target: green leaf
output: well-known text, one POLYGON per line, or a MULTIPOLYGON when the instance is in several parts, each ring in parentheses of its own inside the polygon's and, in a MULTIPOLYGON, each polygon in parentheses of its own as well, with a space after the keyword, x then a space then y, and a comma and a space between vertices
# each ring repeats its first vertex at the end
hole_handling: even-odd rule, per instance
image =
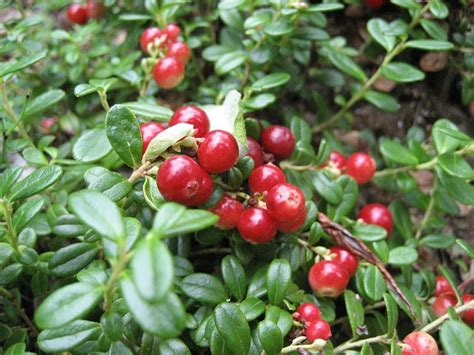
POLYGON ((10 245, 10 244, 4 242, 0 242, 0 267, 2 267, 10 257, 13 253, 14 250, 13 249, 10 245))
POLYGON ((91 243, 76 243, 64 247, 56 251, 49 261, 48 266, 52 275, 59 277, 63 277, 72 276, 87 266, 95 257, 99 252, 97 246, 91 243))
POLYGON ((352 334, 354 338, 358 337, 358 331, 357 333, 358 327, 364 326, 364 310, 361 301, 356 297, 355 293, 347 289, 344 293, 344 298, 347 314, 349 319, 349 323, 352 331, 352 334))
POLYGON ((143 196, 148 205, 155 210, 158 210, 166 201, 159 191, 157 186, 156 179, 149 176, 145 176, 145 181, 143 185, 143 196))
POLYGON ((397 100, 391 95, 385 93, 369 90, 364 94, 364 99, 366 100, 375 106, 385 111, 390 112, 396 112, 399 110, 400 106, 397 100))
POLYGON ((413 238, 413 226, 408 209, 400 200, 396 199, 390 204, 389 208, 392 214, 395 225, 397 229, 402 235, 406 240, 413 238))
POLYGON ((386 139, 381 139, 380 144, 380 150, 383 155, 389 160, 403 165, 418 165, 418 159, 410 150, 399 143, 398 142, 386 139))
POLYGON ((438 156, 438 161, 442 169, 450 175, 465 179, 470 179, 474 178, 474 171, 470 165, 460 156, 451 152, 447 152, 438 156))
POLYGON ((221 281, 217 277, 203 273, 196 273, 185 277, 182 281, 181 287, 184 293, 189 297, 205 304, 215 305, 226 301, 228 296, 221 281))
POLYGON ((22 173, 23 169, 19 167, 8 167, 0 177, 0 197, 2 197, 6 195, 9 191, 12 185, 18 180, 22 173))
POLYGON ((53 165, 44 167, 38 169, 32 173, 24 179, 15 183, 10 189, 11 192, 9 196, 10 201, 14 201, 26 198, 36 194, 44 190, 52 185, 60 178, 62 174, 62 169, 58 166, 53 165))
POLYGON ((333 218, 336 222, 349 213, 356 204, 359 193, 358 185, 355 180, 346 175, 341 175, 336 181, 341 188, 342 192, 342 199, 339 205, 337 206, 333 216, 333 218))
POLYGON ((13 222, 13 228, 18 234, 26 224, 30 222, 33 217, 40 211, 45 201, 41 198, 30 200, 25 202, 14 212, 12 220, 13 222))
POLYGON ((433 39, 445 41, 449 38, 447 32, 443 26, 437 22, 427 19, 422 19, 421 18, 420 23, 423 28, 433 39))
POLYGON ((291 267, 287 260, 283 259, 274 259, 267 270, 266 283, 268 295, 268 298, 271 304, 278 305, 282 303, 285 297, 291 282, 291 267))
POLYGON ((372 18, 367 23, 367 29, 371 36, 383 47, 388 51, 390 51, 394 48, 396 41, 396 37, 390 32, 392 32, 389 25, 385 20, 378 18, 372 18))
POLYGON ((117 206, 108 198, 103 194, 99 192, 91 190, 83 190, 71 194, 68 199, 68 206, 73 213, 84 223, 93 229, 102 236, 113 241, 118 241, 125 238, 125 228, 123 219, 117 206))
POLYGON ((50 353, 54 353, 65 352, 74 348, 84 343, 89 339, 98 337, 101 332, 100 325, 99 323, 83 320, 78 320, 61 327, 42 331, 38 336, 37 342, 40 349, 45 352, 50 353))
POLYGON ((160 342, 159 349, 159 355, 191 355, 191 352, 188 347, 184 342, 179 339, 170 339, 163 342, 160 342))
POLYGON ((256 96, 253 96, 243 101, 243 105, 246 109, 253 110, 259 110, 264 108, 270 105, 276 101, 276 96, 272 94, 268 93, 264 93, 256 96))
POLYGON ((290 122, 290 128, 292 132, 295 136, 296 141, 302 141, 303 143, 310 144, 312 139, 311 129, 308 123, 303 119, 299 117, 293 116, 290 122))
POLYGON ((250 329, 244 314, 237 305, 230 303, 223 303, 214 308, 214 319, 217 330, 224 340, 227 346, 231 349, 234 354, 239 355, 248 354, 251 340, 250 329))
POLYGON ((239 67, 246 62, 248 58, 246 53, 239 50, 238 51, 234 51, 223 55, 219 58, 215 64, 215 70, 218 75, 222 75, 226 74, 239 67))
POLYGON ((390 2, 400 7, 401 7, 414 10, 419 10, 421 9, 421 5, 419 5, 416 1, 412 0, 391 0, 390 2))
MULTIPOLYGON (((88 189, 95 190, 101 192, 110 199, 115 202, 119 201, 129 193, 133 188, 132 184, 125 179, 121 174, 109 171, 108 169, 101 167, 94 167, 86 171, 84 178, 85 182, 87 183, 88 189)), ((156 187, 156 180, 154 184, 156 187)))
POLYGON ((435 40, 426 39, 424 40, 413 40, 406 42, 405 46, 408 48, 412 48, 433 51, 443 51, 450 50, 454 48, 453 44, 447 41, 435 40))
POLYGON ((474 341, 472 335, 472 329, 470 328, 462 322, 454 320, 448 320, 441 326, 440 333, 440 338, 443 348, 446 352, 446 354, 467 355, 472 354, 472 350, 474 347, 474 341))
POLYGON ((442 0, 432 0, 427 4, 429 4, 429 8, 431 13, 437 18, 438 18, 442 19, 447 17, 449 13, 448 7, 446 6, 442 0))
POLYGON ((266 311, 265 319, 274 323, 279 327, 281 332, 283 336, 286 336, 290 331, 293 326, 293 320, 292 315, 288 312, 276 306, 269 306, 266 311))
POLYGON ((327 201, 331 204, 335 205, 339 204, 342 199, 342 195, 343 193, 341 188, 335 181, 331 181, 326 173, 322 171, 307 171, 306 174, 313 185, 316 191, 327 201))
POLYGON ((283 347, 283 338, 282 334, 280 330, 276 324, 268 320, 264 320, 258 324, 257 328, 257 332, 259 340, 266 354, 271 355, 278 355, 283 347))
POLYGON ((401 246, 402 247, 397 247, 391 250, 389 254, 389 262, 390 264, 399 265, 408 265, 413 263, 417 260, 418 256, 417 250, 411 247, 401 246))
POLYGON ((328 54, 328 58, 332 63, 334 65, 340 70, 345 73, 361 81, 366 81, 367 78, 363 70, 348 56, 339 52, 329 51, 328 54))
POLYGON ((106 137, 105 130, 101 129, 92 129, 82 134, 76 142, 73 147, 73 155, 74 159, 78 160, 85 163, 95 162, 103 158, 112 151, 112 147, 106 137))
POLYGON ((456 243, 468 254, 471 259, 474 259, 474 247, 465 241, 460 239, 456 239, 456 243))
POLYGON ((454 245, 455 241, 455 237, 451 235, 447 234, 431 234, 424 237, 424 238, 420 240, 420 244, 423 245, 436 249, 445 249, 450 247, 454 245))
POLYGON ((221 270, 224 281, 227 288, 236 299, 240 301, 245 297, 246 289, 246 277, 244 268, 241 263, 236 257, 231 255, 228 255, 222 259, 221 264, 221 270))
POLYGON ((247 298, 239 304, 239 306, 246 318, 249 322, 256 319, 262 314, 265 312, 265 303, 259 299, 255 297, 249 297, 251 298, 247 298))
POLYGON ((374 225, 362 223, 358 223, 353 226, 352 232, 354 236, 366 242, 374 242, 378 241, 383 240, 387 237, 387 231, 383 228, 377 225, 374 225))
POLYGON ((145 119, 149 120, 153 120, 167 122, 173 114, 172 110, 166 107, 160 106, 153 104, 142 102, 136 101, 138 102, 129 102, 121 104, 130 110, 134 114, 145 119))
POLYGON ((89 84, 78 84, 74 89, 74 94, 76 97, 80 97, 93 93, 97 91, 97 87, 94 86, 89 84))
POLYGON ((464 179, 449 175, 439 168, 435 170, 437 170, 437 174, 440 179, 442 185, 453 198, 462 203, 468 205, 474 205, 474 186, 470 184, 464 179))
POLYGON ((364 287, 366 295, 372 300, 377 301, 381 299, 386 290, 386 286, 385 281, 383 276, 377 267, 373 265, 369 265, 366 269, 364 275, 364 287))
POLYGON ((28 55, 22 55, 20 59, 18 60, 8 62, 0 63, 0 77, 16 72, 32 65, 41 60, 45 58, 48 52, 44 50, 45 51, 41 51, 28 55))
POLYGON ((121 105, 114 105, 107 113, 105 124, 107 137, 114 150, 121 159, 129 166, 136 169, 140 164, 142 156, 142 139, 138 122, 129 108, 121 105))
POLYGON ((392 62, 387 65, 382 67, 382 73, 384 77, 392 81, 405 83, 423 80, 425 78, 425 74, 421 71, 413 66, 409 64, 401 62, 392 62))
POLYGON ((286 35, 294 31, 294 27, 291 22, 288 21, 284 19, 279 19, 266 26, 265 27, 264 29, 265 33, 271 36, 276 37, 286 35))
MULTIPOLYGON (((459 146, 465 135, 460 132, 455 124, 446 119, 441 119, 436 121, 432 129, 432 138, 439 154, 442 154, 448 152, 453 151, 459 146)), ((466 138, 469 140, 469 137, 466 138)))
POLYGON ((265 90, 282 85, 287 82, 291 78, 289 74, 287 73, 281 72, 277 72, 279 73, 273 73, 265 76, 261 78, 251 85, 251 89, 255 91, 260 91, 265 90))
POLYGON ((117 313, 111 312, 107 312, 102 315, 100 320, 103 331, 107 338, 112 341, 117 341, 121 339, 123 335, 123 321, 122 317, 117 313))
POLYGON ((87 315, 98 303, 101 300, 104 289, 98 286, 84 283, 74 283, 58 289, 48 296, 38 308, 36 311, 34 320, 38 327, 42 329, 46 329, 59 327, 78 319, 83 316, 87 315))
MULTIPOLYGON (((143 155, 142 162, 149 161, 153 161, 157 158, 167 150, 185 138, 191 136, 194 129, 192 125, 184 123, 179 123, 175 125, 168 128, 161 132, 152 139, 143 155)), ((141 151, 141 137, 140 139, 140 153, 141 151)))
POLYGON ((52 106, 63 99, 66 93, 62 90, 56 89, 48 91, 35 98, 27 104, 24 115, 24 117, 31 117, 39 114, 46 110, 48 107, 52 106))
POLYGON ((393 298, 389 293, 384 293, 383 297, 387 315, 387 333, 388 337, 392 337, 396 330, 396 328, 398 320, 398 309, 396 301, 393 298))

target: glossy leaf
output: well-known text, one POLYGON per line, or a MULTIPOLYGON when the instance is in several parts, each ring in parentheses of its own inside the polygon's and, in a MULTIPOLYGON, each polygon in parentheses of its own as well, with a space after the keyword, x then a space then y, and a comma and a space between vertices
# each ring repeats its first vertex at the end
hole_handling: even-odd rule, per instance
POLYGON ((278 305, 282 303, 286 295, 289 286, 291 281, 291 268, 288 262, 284 259, 274 259, 271 263, 267 271, 266 282, 268 296, 270 303, 274 305, 278 305))
POLYGON ((58 166, 53 165, 41 168, 40 168, 35 171, 25 178, 25 179, 18 181, 14 184, 12 186, 10 190, 11 192, 8 197, 12 201, 14 201, 32 196, 44 190, 52 185, 60 178, 62 174, 62 169, 58 166))

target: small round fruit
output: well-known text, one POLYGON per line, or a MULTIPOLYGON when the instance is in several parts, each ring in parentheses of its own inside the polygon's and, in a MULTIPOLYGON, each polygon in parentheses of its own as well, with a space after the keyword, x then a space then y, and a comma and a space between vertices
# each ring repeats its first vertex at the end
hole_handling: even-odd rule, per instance
POLYGON ((190 206, 196 206, 201 205, 207 202, 212 194, 213 188, 213 182, 211 176, 201 168, 202 175, 202 179, 200 187, 197 193, 191 198, 184 202, 185 205, 190 206))
POLYGON ((144 154, 150 142, 160 133, 164 130, 164 127, 160 124, 156 122, 148 122, 140 125, 140 129, 143 143, 142 146, 142 154, 144 154))
POLYGON ((179 26, 175 24, 169 24, 165 27, 164 31, 167 36, 168 39, 172 41, 175 41, 179 37, 181 30, 179 26))
POLYGON ((221 229, 226 230, 232 229, 236 227, 238 220, 240 216, 244 210, 242 203, 235 199, 227 195, 224 195, 217 205, 208 210, 216 215, 220 218, 216 224, 217 227, 221 229))
POLYGON ((457 300, 456 296, 452 294, 447 293, 441 295, 437 297, 432 305, 432 310, 434 314, 438 317, 442 316, 442 315, 446 314, 449 307, 453 307, 457 304, 457 300))
POLYGON ((385 4, 386 0, 364 0, 364 5, 369 8, 375 10, 380 8, 385 4))
POLYGON ((277 160, 283 160, 289 157, 292 153, 295 147, 295 138, 291 130, 284 126, 278 125, 272 125, 262 131, 260 138, 260 142, 262 146, 265 151, 274 155, 277 160))
POLYGON ((94 19, 99 19, 103 17, 106 11, 106 9, 102 2, 98 0, 88 0, 87 5, 87 13, 89 18, 94 19))
POLYGON ((455 294, 454 290, 453 289, 446 278, 443 276, 436 276, 436 284, 434 296, 438 296, 445 293, 455 294))
POLYGON ((305 330, 305 334, 309 342, 313 343, 314 341, 318 339, 327 340, 332 336, 330 324, 327 321, 320 319, 310 323, 305 330))
POLYGON ((184 77, 184 73, 185 69, 184 65, 181 61, 176 58, 172 57, 165 57, 167 58, 160 59, 155 65, 153 72, 154 79, 158 86, 164 89, 170 89, 175 87, 180 84, 184 77))
POLYGON ((332 165, 334 167, 340 170, 342 170, 345 168, 346 164, 346 159, 343 154, 338 151, 335 150, 331 152, 329 157, 329 161, 332 165))
POLYGON ((308 303, 304 303, 300 304, 293 315, 294 318, 298 321, 305 324, 313 322, 317 320, 321 319, 321 312, 320 310, 315 304, 307 302, 308 303))
POLYGON ((301 211, 305 206, 305 198, 303 192, 297 187, 288 183, 280 183, 268 191, 266 200, 267 210, 276 221, 287 222, 291 221, 301 213, 301 211))
POLYGON ((254 163, 254 168, 261 166, 264 162, 264 154, 262 149, 259 143, 252 138, 247 136, 248 150, 247 156, 251 157, 253 159, 254 163))
POLYGON ((185 64, 189 61, 191 55, 191 51, 189 47, 183 42, 178 41, 178 42, 171 43, 168 47, 168 52, 167 50, 166 55, 169 57, 174 57, 181 61, 184 65, 185 64))
POLYGON ((393 227, 393 219, 390 210, 383 205, 378 203, 371 203, 373 204, 368 204, 363 207, 358 214, 358 218, 363 220, 365 223, 370 224, 377 225, 384 228, 387 232, 388 237, 392 233, 393 227))
POLYGON ((293 233, 295 232, 303 226, 306 219, 307 211, 306 207, 304 205, 304 207, 300 212, 293 220, 287 221, 281 222, 283 221, 277 222, 277 227, 280 232, 287 233, 293 233))
MULTIPOLYGON (((469 309, 465 311, 460 315, 465 323, 472 327, 474 326, 474 309, 469 309)), ((474 300, 474 295, 470 294, 463 294, 461 297, 464 303, 467 303, 473 300, 474 300)))
POLYGON ((210 122, 208 117, 206 113, 201 109, 195 106, 183 106, 174 112, 169 122, 169 126, 175 125, 179 123, 187 123, 193 125, 195 131, 193 136, 197 138, 202 138, 209 132, 210 126, 210 122))
POLYGON ((331 261, 322 260, 316 263, 310 269, 308 276, 308 281, 311 288, 317 296, 334 298, 343 293, 347 286, 349 281, 349 276, 346 270, 341 265, 331 261))
POLYGON ((352 253, 346 249, 336 246, 330 247, 330 253, 334 255, 332 261, 341 265, 347 272, 350 278, 354 275, 359 265, 359 261, 357 257, 352 253))
POLYGON ((277 232, 276 223, 270 215, 265 209, 254 207, 249 207, 241 215, 237 223, 237 227, 242 238, 247 241, 254 244, 262 244, 271 241, 275 236, 277 232))
POLYGON ((405 355, 439 355, 439 350, 437 344, 435 340, 432 336, 425 332, 417 331, 419 332, 414 332, 407 335, 404 340, 404 344, 402 354, 405 355))
POLYGON ((156 39, 159 39, 162 35, 163 37, 163 33, 159 28, 155 27, 150 27, 152 28, 145 29, 142 34, 140 38, 140 44, 142 49, 144 53, 148 53, 148 46, 150 43, 154 43, 156 39))
POLYGON ((346 173, 354 179, 358 184, 362 184, 366 183, 371 180, 375 173, 376 169, 376 164, 373 158, 367 154, 360 152, 358 152, 353 154, 347 159, 346 164, 346 173))
POLYGON ((203 142, 199 145, 198 152, 198 158, 200 166, 210 173, 221 173, 227 171, 232 168, 238 159, 239 153, 238 143, 237 142, 233 135, 226 131, 220 130, 215 130, 206 134, 203 142))
POLYGON ((258 167, 253 170, 252 171, 248 179, 250 190, 254 193, 258 192, 261 193, 268 191, 274 186, 280 183, 286 182, 286 177, 282 170, 273 164, 269 163, 258 167))
POLYGON ((58 119, 54 117, 51 117, 43 119, 40 121, 40 125, 41 129, 47 133, 49 133, 51 129, 54 125, 58 123, 58 119))
POLYGON ((74 3, 68 7, 67 14, 69 20, 74 23, 79 24, 84 24, 88 21, 88 16, 87 7, 80 4, 74 3))

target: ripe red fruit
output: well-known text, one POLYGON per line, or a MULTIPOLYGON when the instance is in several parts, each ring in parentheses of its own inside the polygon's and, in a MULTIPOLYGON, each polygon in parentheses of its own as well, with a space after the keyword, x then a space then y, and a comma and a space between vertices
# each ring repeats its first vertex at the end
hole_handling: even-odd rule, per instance
POLYGON ((309 342, 313 342, 318 339, 327 340, 332 336, 330 324, 327 321, 320 319, 310 323, 305 330, 305 334, 309 342))
POLYGON ((267 209, 273 218, 277 221, 287 222, 291 221, 300 214, 305 205, 305 198, 303 192, 297 187, 288 183, 281 183, 276 185, 271 189, 269 191, 266 199, 267 209))
POLYGON ((376 169, 376 164, 373 158, 367 154, 360 152, 358 152, 353 154, 347 159, 346 164, 346 173, 353 178, 358 184, 362 184, 366 183, 371 180, 375 173, 376 169))
POLYGON ((216 215, 220 218, 216 224, 217 227, 224 230, 232 229, 236 227, 238 219, 244 210, 242 203, 235 199, 227 195, 224 195, 217 205, 208 210, 216 215))
POLYGON ((178 38, 181 31, 180 27, 178 25, 174 24, 169 24, 165 27, 164 31, 167 36, 168 39, 172 41, 174 41, 178 38))
POLYGON ((164 130, 164 127, 160 124, 156 122, 148 122, 140 125, 140 129, 143 143, 142 146, 142 154, 144 154, 150 142, 160 133, 164 130))
POLYGON ((306 207, 304 205, 304 207, 300 212, 293 220, 287 221, 283 221, 277 222, 277 227, 279 231, 286 233, 291 233, 295 232, 303 226, 306 219, 307 211, 306 207))
POLYGON ((253 159, 254 163, 254 168, 261 166, 264 162, 264 154, 262 149, 259 143, 252 138, 247 136, 248 150, 247 156, 251 157, 253 159))
POLYGON ((291 130, 286 127, 279 125, 271 125, 271 126, 263 130, 262 134, 261 132, 260 142, 262 146, 265 151, 274 155, 277 160, 283 160, 289 157, 292 153, 295 147, 295 138, 291 130))
POLYGON ((69 6, 67 12, 68 19, 72 22, 78 24, 84 24, 88 21, 88 16, 87 7, 80 4, 74 3, 69 6))
POLYGON ((165 57, 167 58, 160 59, 155 65, 153 72, 154 79, 158 86, 165 89, 170 89, 177 86, 183 80, 185 68, 182 62, 176 58, 172 57, 165 57))
POLYGON ((369 8, 374 10, 377 9, 378 9, 384 5, 386 1, 384 0, 364 0, 364 4, 369 8))
POLYGON ((358 257, 346 249, 336 246, 330 247, 330 253, 334 255, 332 261, 341 265, 346 271, 351 278, 354 275, 358 267, 359 263, 358 257))
POLYGON ((264 209, 254 207, 250 207, 243 212, 237 222, 237 227, 242 238, 247 241, 254 244, 262 244, 271 241, 275 236, 277 232, 277 228, 275 222, 268 212, 264 209))
POLYGON ((387 236, 391 234, 393 229, 393 220, 392 215, 389 209, 384 206, 384 205, 376 203, 366 205, 359 211, 358 218, 363 220, 365 223, 370 224, 377 225, 384 228, 387 232, 387 236))
POLYGON ((310 323, 320 319, 321 317, 321 312, 320 310, 315 304, 307 302, 307 303, 300 304, 293 315, 294 318, 298 321, 304 323, 310 323))
POLYGON ((166 55, 169 57, 174 57, 181 61, 184 65, 188 62, 191 55, 191 51, 189 47, 183 42, 178 41, 178 42, 171 43, 168 47, 168 52, 167 50, 166 55))
POLYGON ((187 123, 193 125, 195 130, 194 137, 199 138, 203 137, 209 132, 210 126, 210 122, 208 117, 206 113, 201 109, 195 106, 183 106, 174 112, 169 122, 169 126, 175 125, 179 123, 187 123))
POLYGON ((58 121, 58 119, 54 117, 50 117, 48 118, 42 119, 40 123, 40 127, 48 134, 52 126, 56 124, 58 121))
POLYGON ((436 276, 436 284, 434 296, 438 296, 444 293, 456 294, 455 293, 453 289, 446 278, 443 276, 436 276))
POLYGON ((341 265, 331 261, 324 260, 314 264, 311 268, 308 275, 308 281, 311 288, 317 296, 326 297, 336 297, 343 293, 347 286, 349 281, 349 276, 346 270, 341 265))
POLYGON ((405 345, 404 345, 402 353, 404 355, 439 355, 439 350, 437 344, 435 340, 432 336, 427 333, 419 331, 420 332, 414 332, 407 335, 404 340, 405 345))
POLYGON ((224 172, 232 168, 238 159, 239 153, 238 143, 237 142, 233 135, 226 131, 220 130, 215 130, 206 134, 203 142, 199 145, 198 152, 198 156, 199 164, 207 171, 211 173, 219 173, 224 172))
MULTIPOLYGON (((465 311, 460 315, 465 323, 472 327, 473 325, 474 327, 474 309, 470 309, 465 311)), ((474 295, 470 294, 465 294, 461 296, 461 297, 464 303, 467 303, 473 300, 474 300, 474 295)))
POLYGON ((143 51, 143 52, 148 53, 148 46, 150 43, 154 43, 156 39, 159 39, 162 35, 163 37, 163 33, 159 28, 155 27, 150 27, 152 28, 145 29, 142 34, 140 40, 140 44, 143 51))
POLYGON ((95 19, 99 19, 103 17, 104 15, 106 10, 104 6, 100 1, 88 0, 87 5, 87 13, 89 18, 95 19))
POLYGON ((286 177, 282 170, 273 164, 270 163, 260 166, 252 171, 248 179, 250 190, 254 193, 258 192, 262 193, 270 190, 274 186, 280 183, 286 182, 286 177))
POLYGON ((329 158, 329 162, 331 162, 334 167, 340 170, 342 170, 345 168, 346 164, 346 159, 343 154, 335 150, 331 152, 329 158))
POLYGON ((194 160, 187 156, 183 155, 179 155, 167 159, 160 167, 157 176, 157 181, 158 189, 167 200, 178 202, 190 206, 202 204, 208 200, 212 191, 212 181, 210 177, 194 160))
POLYGON ((456 296, 452 294, 447 293, 441 295, 437 297, 432 305, 432 310, 434 314, 438 317, 442 316, 442 315, 446 314, 449 307, 453 307, 457 304, 457 300, 456 296))

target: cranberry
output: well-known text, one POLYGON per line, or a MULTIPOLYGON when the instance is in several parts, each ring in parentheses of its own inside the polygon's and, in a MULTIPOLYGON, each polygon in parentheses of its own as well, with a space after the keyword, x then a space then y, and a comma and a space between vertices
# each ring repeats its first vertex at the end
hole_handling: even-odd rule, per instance
POLYGON ((175 24, 169 24, 165 27, 164 31, 166 34, 169 40, 174 41, 179 37, 181 30, 179 26, 175 24))
POLYGON ((259 143, 252 138, 247 136, 248 150, 247 156, 251 157, 253 159, 254 163, 254 168, 263 165, 264 161, 264 154, 262 149, 259 143))
POLYGON ((446 314, 449 307, 454 307, 457 303, 457 299, 455 295, 447 293, 446 293, 437 297, 432 305, 432 309, 434 314, 438 317, 442 316, 442 315, 446 314))
POLYGON ((143 51, 143 52, 148 53, 148 45, 163 36, 163 32, 158 28, 156 27, 152 27, 143 31, 143 32, 140 39, 140 44, 143 51))
POLYGON ((313 343, 314 341, 318 339, 327 340, 332 336, 330 324, 327 321, 320 319, 313 322, 311 322, 305 330, 305 334, 309 342, 313 343))
POLYGON ((238 220, 240 216, 244 210, 242 203, 235 199, 230 196, 224 195, 217 205, 210 209, 209 211, 217 215, 220 218, 216 224, 220 229, 226 230, 235 228, 238 220))
POLYGON ((384 206, 384 205, 376 203, 371 203, 373 204, 368 204, 363 207, 358 214, 358 218, 363 220, 365 223, 370 224, 377 225, 384 228, 387 232, 387 236, 391 234, 393 229, 393 222, 392 215, 389 209, 384 206))
POLYGON ((47 133, 49 133, 53 125, 57 124, 58 120, 58 119, 54 117, 50 117, 48 118, 42 119, 40 123, 40 127, 47 133))
POLYGON ((206 113, 201 109, 195 106, 184 106, 175 111, 169 122, 170 127, 179 123, 187 123, 193 125, 195 130, 194 137, 199 138, 203 137, 209 132, 210 126, 210 122, 208 117, 206 113))
POLYGON ((354 254, 347 250, 343 248, 336 246, 330 247, 330 253, 334 255, 332 261, 341 265, 347 272, 350 278, 354 275, 358 267, 359 263, 358 258, 354 254))
POLYGON ((404 344, 402 355, 439 355, 439 350, 437 344, 435 340, 432 336, 425 332, 417 331, 419 332, 414 332, 407 335, 404 340, 405 346, 404 344))
POLYGON ((271 126, 263 130, 262 134, 261 132, 260 142, 262 146, 265 151, 274 155, 277 160, 282 160, 288 158, 292 153, 295 147, 295 138, 291 130, 286 127, 279 125, 271 125, 271 126))
POLYGON ((199 164, 207 171, 211 173, 219 173, 224 172, 232 168, 238 159, 239 153, 238 143, 237 142, 233 135, 226 131, 220 130, 215 130, 206 134, 203 141, 198 148, 198 156, 199 164))
POLYGON ((291 233, 295 232, 303 226, 306 219, 307 210, 305 206, 304 207, 300 212, 293 220, 289 221, 283 221, 277 222, 277 227, 279 231, 286 233, 291 233))
POLYGON ((161 59, 156 63, 153 71, 153 75, 156 82, 159 87, 166 89, 170 89, 177 86, 183 80, 185 68, 183 63, 177 59, 173 57, 167 57, 162 59, 161 59))
MULTIPOLYGON (((470 309, 465 311, 460 315, 465 323, 472 327, 473 325, 474 327, 474 309, 470 309)), ((474 295, 470 294, 465 294, 461 296, 461 297, 464 303, 467 303, 473 300, 474 300, 474 295)))
POLYGON ((189 47, 183 42, 174 42, 169 45, 166 55, 170 57, 174 57, 181 61, 181 62, 185 64, 188 62, 191 55, 191 51, 189 47))
POLYGON ((140 129, 143 143, 142 146, 142 154, 144 154, 150 142, 160 133, 164 130, 164 127, 160 124, 156 122, 148 122, 140 125, 140 129))
POLYGON ((84 24, 88 21, 88 16, 87 7, 80 4, 74 3, 69 6, 67 11, 67 15, 70 21, 77 24, 84 24))
POLYGON ((237 227, 243 239, 254 244, 261 244, 269 242, 275 237, 277 230, 276 223, 268 212, 264 209, 254 207, 250 207, 245 210, 238 219, 237 227))
POLYGON ((376 169, 376 164, 372 157, 362 152, 358 152, 353 154, 347 159, 346 166, 346 173, 353 178, 358 184, 362 184, 366 183, 371 180, 375 173, 376 169))
POLYGON ((313 291, 317 296, 326 297, 336 297, 343 293, 347 286, 349 281, 349 276, 345 269, 341 265, 334 262, 325 260, 315 263, 310 270, 308 276, 308 281, 313 291))
POLYGON ((437 276, 436 279, 436 284, 434 296, 438 296, 444 293, 445 293, 456 294, 446 278, 442 276, 437 276))
POLYGON ((376 10, 374 9, 378 9, 381 7, 385 4, 385 0, 364 0, 364 2, 365 6, 371 9, 376 10))
POLYGON ((99 19, 103 17, 104 15, 106 10, 104 6, 100 1, 88 0, 87 5, 87 13, 89 18, 95 19, 99 19))
POLYGON ((209 176, 194 160, 187 156, 179 155, 167 159, 160 167, 157 176, 157 181, 158 189, 167 200, 178 202, 191 206, 201 204, 207 201, 212 192, 212 181, 209 176))
POLYGON ((329 162, 332 163, 332 166, 340 170, 342 170, 345 168, 346 164, 346 159, 343 154, 335 150, 331 152, 329 158, 329 162))
POLYGON ((273 164, 270 163, 265 165, 260 166, 252 171, 248 178, 250 190, 254 193, 258 192, 262 193, 269 190, 274 186, 280 183, 286 182, 286 177, 282 170, 273 164))
POLYGON ((288 222, 293 220, 297 216, 301 214, 301 210, 305 208, 305 198, 303 192, 297 187, 288 183, 280 183, 269 190, 266 200, 267 208, 268 211, 276 221, 288 222))
POLYGON ((315 304, 307 302, 300 305, 298 307, 293 315, 294 318, 298 321, 304 323, 310 323, 320 319, 321 317, 321 312, 320 310, 315 304))

